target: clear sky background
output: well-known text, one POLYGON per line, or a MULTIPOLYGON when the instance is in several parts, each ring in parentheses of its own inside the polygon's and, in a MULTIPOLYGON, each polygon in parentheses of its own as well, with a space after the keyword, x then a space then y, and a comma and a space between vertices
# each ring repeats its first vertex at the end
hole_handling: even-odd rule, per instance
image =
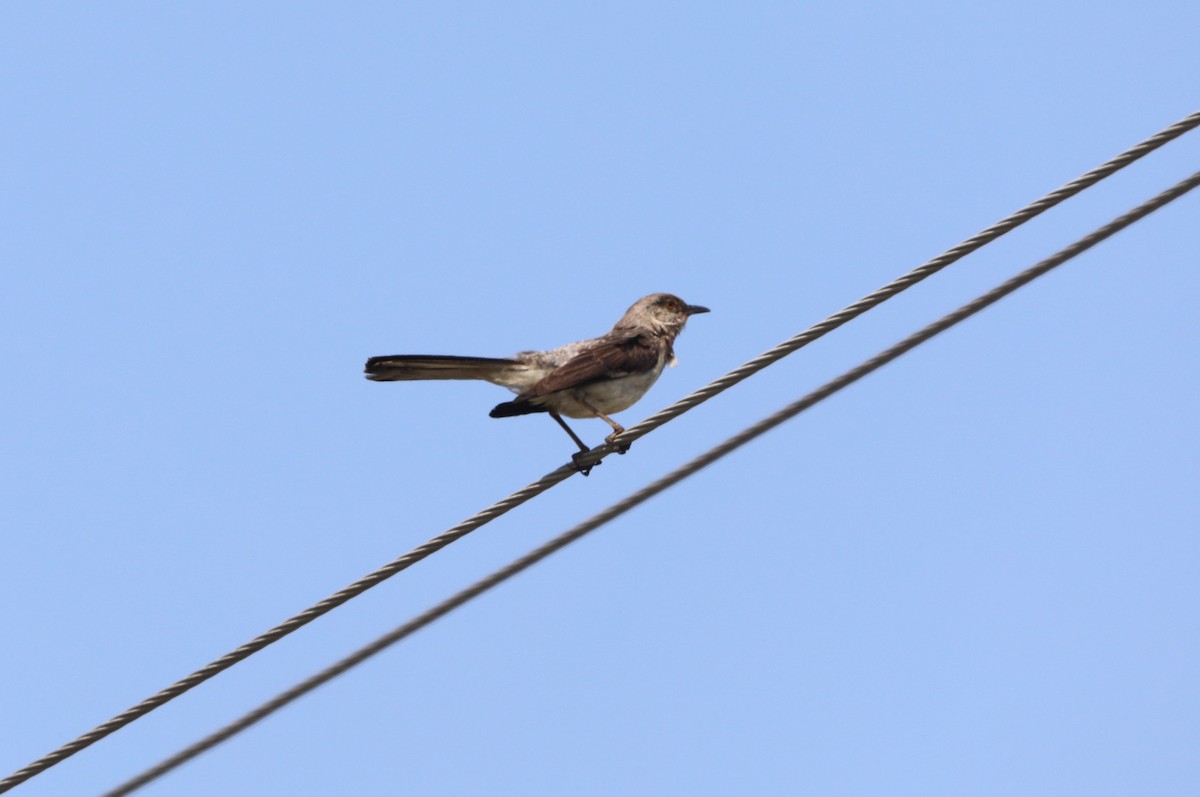
MULTIPOLYGON (((0 764, 4 776, 563 463, 573 446, 546 416, 493 420, 486 413, 509 394, 486 383, 370 384, 360 374, 366 356, 399 353, 507 354, 603 333, 638 296, 668 290, 714 311, 694 319, 676 346, 681 364, 620 419, 630 425, 1200 107, 1200 6, 1190 2, 1059 3, 1007 3, 5 3, 0 6, 0 263, 3 394, 0 764)), ((1192 795, 1200 782, 1200 423, 1198 415, 1200 196, 1187 197, 147 789, 146 794, 1192 795)), ((19 795, 89 795, 112 786, 1199 168, 1200 134, 1194 133, 638 442, 630 453, 565 483, 19 788, 19 795)), ((608 431, 600 421, 574 424, 593 443, 608 431)))

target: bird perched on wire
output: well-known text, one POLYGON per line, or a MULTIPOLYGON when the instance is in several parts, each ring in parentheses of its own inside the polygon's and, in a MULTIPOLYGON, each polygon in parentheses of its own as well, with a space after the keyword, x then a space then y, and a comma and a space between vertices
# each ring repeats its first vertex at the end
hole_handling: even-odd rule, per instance
POLYGON ((375 381, 447 380, 467 379, 488 381, 516 392, 516 399, 495 406, 489 416, 506 417, 546 412, 568 433, 583 453, 589 449, 562 418, 601 418, 614 430, 606 439, 610 444, 625 429, 609 416, 633 405, 652 387, 666 365, 674 365, 673 343, 691 315, 708 312, 708 308, 688 304, 673 294, 655 293, 637 300, 607 334, 543 351, 523 351, 510 358, 497 358, 427 355, 394 355, 368 358, 365 368, 366 378, 375 381))

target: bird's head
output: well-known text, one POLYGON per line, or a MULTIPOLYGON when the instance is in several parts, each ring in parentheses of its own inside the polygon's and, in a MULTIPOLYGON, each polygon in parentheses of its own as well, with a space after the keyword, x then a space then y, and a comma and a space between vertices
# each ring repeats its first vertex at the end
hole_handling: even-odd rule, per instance
POLYGON ((709 312, 708 308, 696 305, 689 305, 677 296, 667 293, 655 293, 642 298, 633 304, 617 324, 615 328, 629 328, 648 329, 656 333, 669 335, 672 339, 682 330, 687 320, 691 315, 709 312))

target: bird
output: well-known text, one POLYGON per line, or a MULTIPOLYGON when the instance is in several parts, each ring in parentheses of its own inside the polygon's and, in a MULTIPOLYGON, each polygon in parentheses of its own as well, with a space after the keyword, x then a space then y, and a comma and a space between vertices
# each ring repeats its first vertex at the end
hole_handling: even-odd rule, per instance
MULTIPOLYGON (((689 304, 670 293, 654 293, 635 301, 607 334, 542 351, 522 351, 508 358, 477 357, 446 355, 396 355, 369 357, 365 365, 365 378, 378 382, 426 380, 481 380, 502 386, 517 394, 513 400, 497 404, 489 416, 499 418, 545 412, 555 420, 579 447, 581 454, 590 450, 562 418, 600 418, 614 430, 605 439, 610 445, 625 429, 609 416, 631 407, 653 386, 666 365, 675 365, 674 342, 691 316, 711 311, 706 307, 689 304)), ((617 449, 623 454, 628 445, 617 449)))

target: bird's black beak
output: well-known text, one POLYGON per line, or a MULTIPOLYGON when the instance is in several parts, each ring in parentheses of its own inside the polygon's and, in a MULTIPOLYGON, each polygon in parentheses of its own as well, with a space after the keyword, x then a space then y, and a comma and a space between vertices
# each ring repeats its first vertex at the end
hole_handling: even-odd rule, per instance
POLYGON ((696 314, 706 313, 710 312, 710 309, 706 307, 695 305, 686 305, 684 309, 686 314, 690 316, 696 314))

